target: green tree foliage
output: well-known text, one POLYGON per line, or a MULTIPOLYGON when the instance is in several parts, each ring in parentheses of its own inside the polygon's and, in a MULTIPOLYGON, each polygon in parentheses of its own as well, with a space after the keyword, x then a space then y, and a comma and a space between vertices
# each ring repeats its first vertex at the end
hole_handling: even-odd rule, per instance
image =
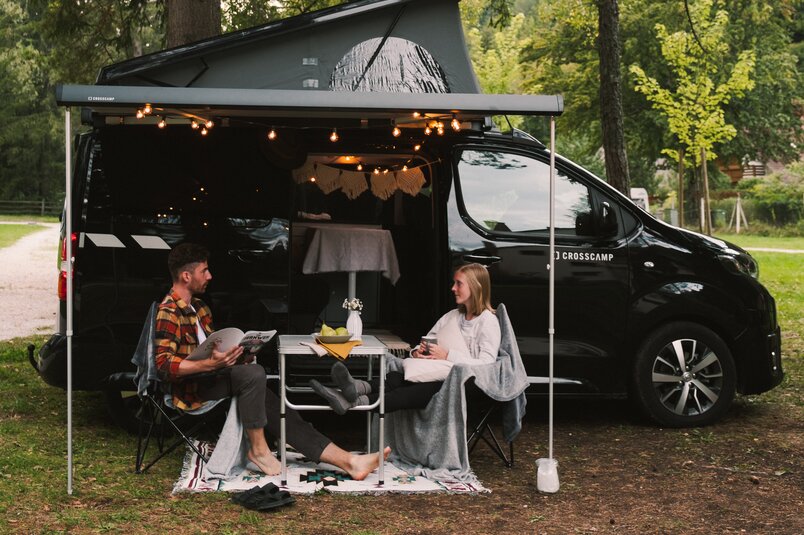
MULTIPOLYGON (((655 78, 648 76, 640 66, 634 64, 629 68, 635 79, 635 89, 644 95, 665 117, 670 131, 685 148, 685 154, 692 158, 696 166, 701 163, 701 150, 705 149, 707 159, 715 159, 714 145, 733 138, 737 133, 736 127, 725 122, 724 106, 735 96, 741 96, 754 87, 754 81, 750 78, 755 62, 753 49, 739 52, 737 62, 728 69, 728 46, 725 39, 729 15, 723 10, 713 10, 713 0, 699 0, 691 5, 691 16, 697 27, 695 34, 684 31, 671 32, 661 23, 656 25, 657 37, 661 43, 662 56, 672 72, 673 78, 669 87, 663 87, 655 78)), ((662 151, 678 162, 679 153, 675 148, 667 148, 662 151)))
POLYGON ((11 0, 0 0, 0 100, 4 103, 0 108, 0 198, 14 200, 56 199, 63 190, 63 131, 53 98, 53 86, 46 47, 37 28, 37 18, 41 13, 41 4, 11 0))
POLYGON ((760 219, 776 225, 784 225, 799 222, 804 216, 804 162, 799 162, 788 165, 783 171, 775 173, 763 178, 754 178, 741 181, 738 187, 744 193, 744 197, 752 201, 760 219))
POLYGON ((726 107, 726 121, 736 126, 741 133, 722 145, 720 151, 723 158, 739 161, 745 158, 762 161, 776 160, 786 162, 798 159, 804 139, 804 131, 801 127, 801 118, 804 114, 804 80, 800 72, 801 58, 797 54, 803 50, 801 46, 804 5, 802 0, 781 0, 773 2, 754 0, 728 1, 729 19, 727 40, 733 55, 735 51, 752 49, 756 56, 754 80, 756 85, 738 104, 726 107), (794 38, 799 40, 798 48, 791 43, 794 38))

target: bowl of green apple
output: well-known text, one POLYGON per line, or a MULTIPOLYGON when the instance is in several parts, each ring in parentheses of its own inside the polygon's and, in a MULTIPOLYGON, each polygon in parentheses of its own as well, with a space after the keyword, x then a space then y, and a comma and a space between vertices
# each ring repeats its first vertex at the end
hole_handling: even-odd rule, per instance
POLYGON ((349 341, 352 336, 345 327, 332 328, 324 323, 321 328, 321 332, 312 334, 318 343, 328 343, 332 344, 337 343, 343 343, 349 341))

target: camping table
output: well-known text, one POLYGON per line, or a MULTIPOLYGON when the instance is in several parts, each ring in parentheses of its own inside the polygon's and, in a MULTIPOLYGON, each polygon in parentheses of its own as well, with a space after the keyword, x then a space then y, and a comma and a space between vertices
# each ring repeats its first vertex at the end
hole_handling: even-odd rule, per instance
MULTIPOLYGON (((313 391, 308 387, 289 387, 286 383, 286 359, 295 355, 315 355, 311 348, 300 343, 315 341, 311 335, 280 335, 278 347, 280 388, 280 446, 281 474, 281 486, 287 487, 286 443, 286 406, 298 411, 315 410, 333 410, 327 405, 300 405, 294 404, 287 400, 287 392, 302 392, 308 393, 313 391)), ((379 407, 379 431, 378 436, 379 474, 379 485, 384 485, 384 464, 383 451, 385 447, 384 440, 384 414, 385 408, 384 397, 387 347, 374 336, 367 335, 362 338, 362 345, 355 346, 350 353, 349 358, 370 358, 379 357, 380 361, 379 372, 379 399, 372 404, 353 407, 349 410, 370 411, 379 407)), ((370 412, 367 416, 368 426, 367 446, 370 445, 370 412)), ((371 362, 370 360, 369 379, 371 375, 371 362)), ((370 447, 366 451, 370 453, 370 447)))
POLYGON ((356 273, 362 271, 379 271, 395 285, 400 275, 397 257, 390 231, 385 229, 351 225, 327 224, 309 225, 316 230, 307 249, 302 269, 303 273, 308 274, 331 272, 348 272, 348 295, 350 299, 356 297, 356 273))

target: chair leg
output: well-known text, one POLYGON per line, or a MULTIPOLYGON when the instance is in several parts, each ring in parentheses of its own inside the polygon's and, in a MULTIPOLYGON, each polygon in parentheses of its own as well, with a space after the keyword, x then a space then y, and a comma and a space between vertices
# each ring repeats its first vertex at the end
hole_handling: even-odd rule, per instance
POLYGON ((471 434, 467 440, 467 444, 469 447, 470 454, 481 438, 503 462, 506 467, 512 467, 514 463, 513 443, 509 441, 509 456, 505 453, 488 422, 494 410, 494 407, 485 413, 478 424, 474 428, 471 434))
MULTIPOLYGON (((138 447, 135 473, 139 474, 143 474, 159 460, 173 451, 182 443, 186 443, 199 457, 203 463, 208 462, 208 457, 202 454, 193 442, 189 435, 192 435, 203 427, 204 423, 200 422, 194 426, 185 434, 167 413, 159 402, 148 396, 146 399, 150 400, 151 416, 148 431, 143 440, 141 431, 138 443, 138 447), (165 443, 166 433, 164 426, 160 426, 159 435, 157 441, 159 454, 143 467, 145 452, 156 424, 161 421, 169 423, 180 436, 171 445, 165 448, 165 443)), ((144 422, 140 421, 141 430, 144 422)))

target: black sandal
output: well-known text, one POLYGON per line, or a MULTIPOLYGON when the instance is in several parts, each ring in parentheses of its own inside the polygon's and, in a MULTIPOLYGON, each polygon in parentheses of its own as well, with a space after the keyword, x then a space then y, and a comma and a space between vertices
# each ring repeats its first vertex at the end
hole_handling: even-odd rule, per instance
POLYGON ((295 499, 289 492, 280 490, 274 483, 268 483, 261 487, 255 487, 246 491, 234 495, 230 500, 251 510, 264 511, 295 503, 295 499))

